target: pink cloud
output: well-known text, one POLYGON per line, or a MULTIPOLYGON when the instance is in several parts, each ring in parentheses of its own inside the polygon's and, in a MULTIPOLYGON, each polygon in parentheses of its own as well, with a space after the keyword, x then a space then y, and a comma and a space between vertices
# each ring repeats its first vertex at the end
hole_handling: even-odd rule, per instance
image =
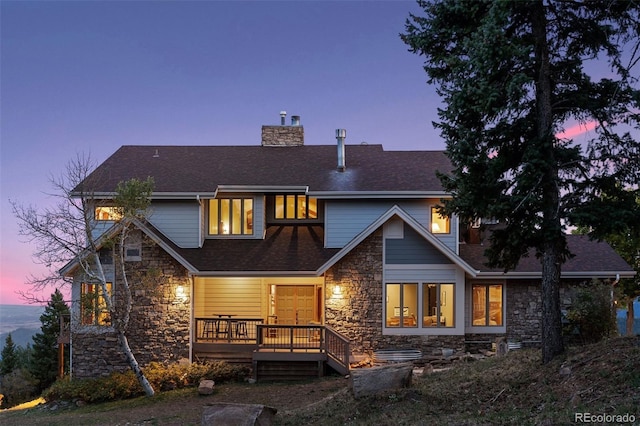
POLYGON ((556 137, 562 139, 571 139, 582 134, 589 132, 597 127, 598 123, 594 121, 589 121, 591 122, 577 124, 568 128, 563 131, 556 134, 556 137))

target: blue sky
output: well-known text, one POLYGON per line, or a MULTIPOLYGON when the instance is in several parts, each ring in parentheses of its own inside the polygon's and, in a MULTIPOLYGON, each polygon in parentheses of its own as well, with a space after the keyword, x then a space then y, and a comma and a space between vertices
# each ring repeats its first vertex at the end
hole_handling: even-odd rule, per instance
POLYGON ((0 1, 1 36, 0 115, 1 164, 0 303, 22 303, 14 289, 28 290, 24 277, 44 270, 30 258, 34 246, 20 242, 9 200, 41 206, 51 205, 49 176, 61 174, 67 161, 79 153, 89 153, 95 161, 101 162, 123 144, 259 145, 261 124, 279 124, 279 110, 301 116, 306 144, 333 144, 335 128, 347 128, 347 143, 382 143, 387 150, 444 149, 444 144, 432 127, 439 101, 433 88, 427 85, 421 58, 408 52, 399 37, 409 12, 419 12, 413 1, 183 2, 161 1, 114 2, 0 1))

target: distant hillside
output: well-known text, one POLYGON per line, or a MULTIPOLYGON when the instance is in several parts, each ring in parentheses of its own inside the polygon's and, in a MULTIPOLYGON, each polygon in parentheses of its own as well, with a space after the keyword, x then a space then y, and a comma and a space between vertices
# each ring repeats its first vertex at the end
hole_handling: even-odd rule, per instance
POLYGON ((26 344, 33 345, 32 337, 37 333, 40 332, 40 328, 19 328, 9 333, 0 333, 0 351, 4 348, 7 335, 11 334, 13 340, 15 345, 18 346, 26 347, 26 344))
POLYGON ((19 346, 25 347, 27 343, 31 344, 33 335, 40 331, 41 324, 40 318, 45 308, 42 306, 18 305, 0 305, 0 351, 4 346, 7 334, 11 333, 14 343, 19 346))

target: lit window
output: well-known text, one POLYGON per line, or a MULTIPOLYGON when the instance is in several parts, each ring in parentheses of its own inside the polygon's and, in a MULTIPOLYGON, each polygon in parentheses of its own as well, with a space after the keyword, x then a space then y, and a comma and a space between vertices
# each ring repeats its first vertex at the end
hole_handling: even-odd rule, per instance
POLYGON ((209 200, 209 235, 253 235, 253 198, 222 198, 209 200))
MULTIPOLYGON (((82 324, 87 325, 108 326, 112 323, 110 317, 102 290, 102 286, 100 284, 90 283, 81 283, 81 307, 82 311, 81 316, 82 324)), ((111 297, 112 291, 112 283, 106 282, 107 294, 111 297)))
POLYGON ((416 328, 417 324, 418 292, 418 283, 409 283, 395 284, 386 284, 386 327, 397 328, 409 327, 410 328, 416 328))
POLYGON ((503 308, 503 286, 498 284, 475 284, 472 286, 473 322, 473 326, 503 326, 502 316, 503 308))
POLYGON ((99 221, 116 221, 121 219, 122 215, 119 208, 113 207, 100 206, 95 208, 95 219, 99 221))
POLYGON ((443 234, 450 233, 450 221, 449 217, 444 217, 439 214, 436 207, 432 207, 431 212, 431 229, 432 233, 436 234, 443 233, 443 234))
POLYGON ((275 219, 296 219, 300 220, 307 219, 318 219, 317 204, 317 200, 316 198, 303 195, 275 195, 275 219))
POLYGON ((454 284, 430 283, 425 283, 422 287, 422 305, 423 319, 422 323, 423 327, 454 327, 454 284))

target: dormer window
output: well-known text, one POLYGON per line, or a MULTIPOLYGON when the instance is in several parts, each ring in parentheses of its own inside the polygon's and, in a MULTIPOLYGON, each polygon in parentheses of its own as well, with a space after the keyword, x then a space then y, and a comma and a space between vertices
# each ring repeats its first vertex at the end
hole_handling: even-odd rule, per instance
POLYGON ((122 216, 118 208, 114 207, 103 206, 95 207, 95 219, 98 221, 114 221, 121 220, 122 216))
POLYGON ((436 207, 431 207, 431 232, 434 234, 446 234, 450 233, 450 218, 447 216, 441 216, 438 212, 436 207))
POLYGON ((209 200, 209 235, 253 235, 253 198, 218 198, 209 200))
POLYGON ((275 219, 295 219, 299 220, 310 219, 318 219, 317 203, 318 205, 316 197, 311 197, 304 195, 275 195, 275 219))

